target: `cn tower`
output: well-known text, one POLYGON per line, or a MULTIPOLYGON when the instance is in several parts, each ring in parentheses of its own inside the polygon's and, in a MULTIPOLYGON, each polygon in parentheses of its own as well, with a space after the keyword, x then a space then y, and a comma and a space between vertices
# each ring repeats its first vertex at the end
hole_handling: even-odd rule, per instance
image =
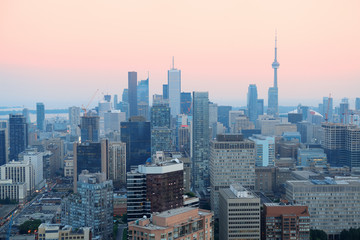
POLYGON ((273 87, 270 87, 268 91, 268 107, 267 114, 270 115, 277 116, 279 115, 278 106, 278 94, 277 75, 277 69, 278 69, 280 65, 278 61, 277 60, 277 34, 275 34, 275 58, 273 64, 272 62, 272 67, 274 70, 274 83, 273 87))

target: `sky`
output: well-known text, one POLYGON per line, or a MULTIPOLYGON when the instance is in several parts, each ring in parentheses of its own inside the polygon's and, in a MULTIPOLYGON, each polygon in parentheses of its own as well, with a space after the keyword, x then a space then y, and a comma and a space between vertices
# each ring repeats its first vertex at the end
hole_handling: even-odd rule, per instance
POLYGON ((138 71, 138 81, 150 75, 150 94, 162 94, 162 84, 167 83, 167 71, 171 65, 171 58, 175 56, 175 67, 182 70, 182 91, 209 91, 210 101, 237 106, 246 106, 246 95, 249 84, 256 84, 259 98, 263 98, 267 106, 267 90, 273 83, 274 37, 276 28, 278 35, 278 60, 280 64, 278 71, 279 105, 316 105, 331 93, 336 103, 343 97, 348 97, 352 105, 355 98, 360 96, 360 0, 339 1, 329 0, 273 0, 195 1, 185 0, 179 1, 117 0, 97 1, 93 0, 35 1, 1 0, 0 8, 0 106, 24 106, 34 110, 37 102, 42 102, 49 108, 87 105, 95 91, 100 90, 91 105, 95 105, 103 94, 122 94, 123 89, 127 87, 127 71, 138 71))

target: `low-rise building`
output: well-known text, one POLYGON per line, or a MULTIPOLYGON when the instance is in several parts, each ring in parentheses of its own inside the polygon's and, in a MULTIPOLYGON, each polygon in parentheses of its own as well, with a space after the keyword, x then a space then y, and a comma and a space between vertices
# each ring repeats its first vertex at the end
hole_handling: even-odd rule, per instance
POLYGON ((74 239, 91 240, 92 238, 91 228, 87 227, 80 228, 75 230, 70 226, 66 225, 54 224, 42 223, 38 228, 36 239, 41 240, 60 240, 67 239, 69 240, 74 239))
POLYGON ((207 210, 189 207, 183 207, 153 214, 151 219, 145 217, 128 223, 128 240, 147 239, 151 239, 155 240, 160 239, 193 239, 214 240, 213 222, 213 213, 207 210))

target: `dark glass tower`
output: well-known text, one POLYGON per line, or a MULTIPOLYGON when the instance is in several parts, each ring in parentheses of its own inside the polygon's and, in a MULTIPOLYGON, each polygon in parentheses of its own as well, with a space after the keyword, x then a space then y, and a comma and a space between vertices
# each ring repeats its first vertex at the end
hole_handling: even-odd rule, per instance
POLYGON ((191 115, 191 107, 192 101, 191 92, 182 92, 181 95, 181 114, 191 115))
POLYGON ((128 94, 129 112, 129 117, 136 116, 138 115, 137 93, 137 72, 128 72, 128 94))
POLYGON ((121 142, 126 142, 126 166, 127 172, 130 171, 130 166, 144 164, 149 157, 150 159, 151 153, 151 145, 150 122, 146 122, 145 119, 138 119, 130 118, 130 122, 121 122, 121 142))
POLYGON ((6 129, 0 129, 0 166, 4 164, 6 164, 6 157, 7 153, 6 148, 7 150, 6 144, 7 146, 6 141, 6 129))
POLYGON ((9 160, 18 160, 18 154, 24 151, 26 148, 28 144, 28 126, 26 122, 26 118, 21 114, 10 114, 9 117, 9 131, 10 147, 10 151, 9 160))
POLYGON ((247 103, 248 114, 250 121, 252 121, 254 124, 257 119, 258 115, 257 110, 257 100, 258 102, 257 93, 257 88, 255 84, 250 84, 248 88, 247 103))
POLYGON ((37 103, 36 107, 37 119, 37 129, 41 130, 42 131, 44 130, 45 126, 45 107, 43 103, 37 103))
POLYGON ((229 113, 232 109, 232 107, 230 106, 218 106, 218 122, 222 123, 228 130, 229 128, 229 113))

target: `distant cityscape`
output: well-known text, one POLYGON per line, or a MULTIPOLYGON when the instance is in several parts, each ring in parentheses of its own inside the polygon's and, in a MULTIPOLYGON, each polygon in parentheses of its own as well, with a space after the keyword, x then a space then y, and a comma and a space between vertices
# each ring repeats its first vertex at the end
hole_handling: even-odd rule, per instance
POLYGON ((161 94, 149 95, 150 77, 140 80, 136 71, 128 71, 128 87, 119 95, 102 94, 96 89, 83 106, 70 106, 66 109, 47 109, 45 103, 39 102, 34 106, 35 110, 19 107, 1 108, 0 120, 0 239, 89 239, 170 240, 291 239, 328 239, 332 240, 353 239, 350 235, 360 231, 360 96, 352 104, 346 97, 336 106, 330 93, 316 106, 278 106, 281 95, 281 72, 277 54, 277 36, 275 36, 274 59, 271 66, 274 72, 273 84, 268 90, 267 99, 259 98, 256 84, 249 84, 247 95, 247 105, 240 107, 220 105, 209 100, 209 92, 184 92, 181 87, 182 71, 174 66, 174 58, 161 94), (100 95, 103 99, 96 104, 95 98, 100 95))

